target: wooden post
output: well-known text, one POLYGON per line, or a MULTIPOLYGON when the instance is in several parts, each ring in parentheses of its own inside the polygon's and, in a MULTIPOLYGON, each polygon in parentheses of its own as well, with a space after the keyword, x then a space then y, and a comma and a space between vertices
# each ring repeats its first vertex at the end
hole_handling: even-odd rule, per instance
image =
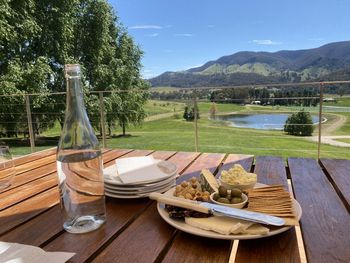
POLYGON ((101 91, 99 92, 100 106, 100 122, 102 134, 103 149, 107 147, 106 140, 105 123, 104 105, 103 96, 103 92, 101 91))
POLYGON ((33 130, 33 126, 31 114, 30 103, 30 99, 29 95, 25 95, 26 109, 28 125, 29 133, 30 144, 31 148, 31 152, 34 152, 35 150, 35 139, 33 130))
POLYGON ((320 89, 320 95, 319 112, 319 121, 318 138, 318 152, 317 157, 319 161, 320 158, 321 146, 322 128, 322 118, 323 100, 323 88, 324 84, 322 83, 321 82, 320 89))
POLYGON ((195 130, 195 151, 198 152, 198 142, 199 144, 198 135, 198 126, 197 109, 197 99, 196 94, 195 92, 193 101, 194 107, 194 114, 195 130))

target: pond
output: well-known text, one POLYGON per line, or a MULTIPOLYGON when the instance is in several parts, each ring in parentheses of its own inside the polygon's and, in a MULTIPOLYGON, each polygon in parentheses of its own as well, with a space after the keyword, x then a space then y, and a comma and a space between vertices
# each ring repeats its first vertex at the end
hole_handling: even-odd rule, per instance
MULTIPOLYGON (((234 114, 230 115, 219 115, 214 118, 215 120, 219 120, 228 122, 230 126, 241 128, 248 128, 268 130, 283 130, 285 122, 290 115, 291 114, 234 114)), ((316 124, 318 123, 318 116, 312 116, 313 123, 316 124)))

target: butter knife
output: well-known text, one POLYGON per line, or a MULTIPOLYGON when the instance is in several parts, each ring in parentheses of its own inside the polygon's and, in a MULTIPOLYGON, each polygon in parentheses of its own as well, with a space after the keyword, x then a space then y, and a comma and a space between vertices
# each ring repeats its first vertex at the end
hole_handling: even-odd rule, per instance
POLYGON ((200 212, 220 216, 226 216, 248 221, 265 224, 277 226, 282 226, 285 224, 285 220, 279 217, 274 216, 266 214, 240 209, 204 202, 194 201, 182 198, 162 194, 153 192, 154 193, 150 193, 149 198, 158 201, 158 202, 183 208, 189 209, 200 212))

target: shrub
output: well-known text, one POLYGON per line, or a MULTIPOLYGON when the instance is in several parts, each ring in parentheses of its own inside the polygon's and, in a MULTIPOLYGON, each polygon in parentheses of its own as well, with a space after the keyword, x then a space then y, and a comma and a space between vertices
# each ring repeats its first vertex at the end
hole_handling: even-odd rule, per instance
MULTIPOLYGON (((188 106, 186 106, 184 110, 183 118, 187 121, 193 121, 195 118, 195 107, 188 108, 190 107, 188 106)), ((196 107, 197 119, 199 119, 200 118, 199 113, 198 107, 196 107)))
POLYGON ((285 132, 290 135, 303 136, 311 136, 313 132, 314 128, 311 115, 309 112, 306 112, 302 110, 289 116, 285 123, 284 128, 284 132, 285 132))

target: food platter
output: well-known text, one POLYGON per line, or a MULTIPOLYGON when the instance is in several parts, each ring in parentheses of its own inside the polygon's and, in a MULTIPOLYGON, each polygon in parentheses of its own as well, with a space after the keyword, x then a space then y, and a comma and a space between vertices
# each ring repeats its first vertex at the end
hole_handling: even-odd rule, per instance
MULTIPOLYGON (((157 203, 157 208, 160 215, 167 223, 179 230, 195 235, 204 237, 217 239, 236 240, 242 240, 263 238, 279 234, 288 230, 294 226, 273 227, 269 227, 270 231, 268 234, 264 235, 238 234, 240 235, 225 235, 211 231, 203 230, 192 226, 185 223, 184 220, 170 218, 168 213, 165 209, 165 205, 161 203, 157 203)), ((302 214, 302 210, 297 200, 293 199, 293 203, 297 220, 299 221, 302 214)), ((164 194, 169 195, 173 195, 175 188, 171 188, 164 194)), ((257 184, 256 187, 265 186, 262 184, 257 184)))

